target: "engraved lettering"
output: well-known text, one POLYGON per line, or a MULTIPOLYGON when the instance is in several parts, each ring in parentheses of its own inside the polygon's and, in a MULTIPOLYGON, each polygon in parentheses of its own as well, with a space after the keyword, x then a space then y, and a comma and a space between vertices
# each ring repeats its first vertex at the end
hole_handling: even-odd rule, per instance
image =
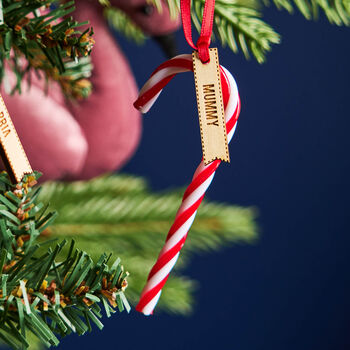
POLYGON ((206 111, 210 111, 212 110, 216 111, 217 109, 216 104, 216 100, 214 96, 214 99, 206 101, 205 102, 205 107, 206 111))
POLYGON ((5 117, 3 117, 3 113, 1 113, 0 116, 1 120, 0 118, 0 126, 2 133, 3 136, 6 137, 10 134, 11 130, 10 130, 9 126, 5 117))
POLYGON ((4 137, 6 137, 10 134, 11 130, 9 129, 8 129, 4 131, 3 132, 4 137))
POLYGON ((215 120, 215 121, 209 123, 208 121, 207 125, 212 125, 219 126, 218 121, 219 120, 215 120))
POLYGON ((207 84, 203 86, 203 89, 204 95, 212 94, 216 95, 215 94, 214 84, 207 84))
POLYGON ((203 92, 205 108, 205 112, 207 121, 207 125, 210 125, 219 126, 218 120, 218 116, 217 103, 215 93, 214 84, 205 84, 207 85, 203 85, 203 92))

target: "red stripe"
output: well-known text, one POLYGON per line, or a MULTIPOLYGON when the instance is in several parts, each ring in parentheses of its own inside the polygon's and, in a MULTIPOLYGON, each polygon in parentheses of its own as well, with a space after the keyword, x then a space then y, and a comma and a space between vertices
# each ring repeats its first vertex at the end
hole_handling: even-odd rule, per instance
POLYGON ((158 258, 156 263, 152 268, 147 279, 147 281, 151 279, 157 272, 167 264, 168 264, 170 260, 174 258, 176 255, 181 249, 184 243, 187 236, 187 232, 186 235, 181 238, 177 244, 176 244, 166 252, 160 256, 158 258))
MULTIPOLYGON (((143 295, 136 307, 136 311, 141 312, 143 312, 143 310, 147 304, 151 302, 156 296, 158 294, 165 284, 169 276, 169 273, 162 281, 153 288, 143 295)), ((153 314, 153 309, 152 312, 153 314)))
MULTIPOLYGON (((168 278, 169 274, 161 281, 161 282, 143 296, 140 300, 135 309, 136 309, 136 311, 143 313, 143 310, 146 305, 153 300, 165 284, 168 278)), ((153 315, 153 311, 152 309, 152 313, 153 315)))
POLYGON ((163 69, 169 68, 172 67, 178 67, 186 69, 190 71, 193 71, 193 65, 192 60, 188 60, 183 58, 176 58, 166 61, 157 67, 151 75, 151 77, 159 71, 163 69))
MULTIPOLYGON (((133 104, 135 108, 139 110, 155 96, 174 78, 176 74, 169 75, 171 76, 166 77, 156 84, 148 89, 148 90, 141 95, 140 94, 138 98, 133 104)), ((159 71, 166 68, 175 67, 180 67, 186 69, 190 71, 193 69, 192 62, 184 59, 174 59, 165 62, 158 67, 152 74, 152 76, 159 71)))
POLYGON ((228 78, 225 72, 220 65, 220 72, 222 89, 223 99, 224 109, 226 109, 230 96, 230 87, 228 78))
MULTIPOLYGON (((195 214, 202 201, 204 197, 204 193, 197 201, 176 219, 171 228, 166 239, 166 243, 173 235, 193 214, 195 214)), ((158 271, 165 265, 176 255, 177 251, 174 251, 174 247, 178 247, 179 243, 164 253, 158 256, 158 258, 150 273, 149 272, 148 280, 158 271)), ((178 250, 179 251, 181 250, 183 243, 178 250)), ((180 242, 184 239, 181 238, 180 242)), ((186 232, 186 238, 188 233, 186 232)))
POLYGON ((169 83, 176 74, 174 74, 165 78, 147 90, 141 95, 138 98, 133 104, 135 108, 139 110, 155 96, 169 83))
POLYGON ((203 200, 204 194, 198 199, 198 200, 177 217, 175 221, 170 229, 166 239, 166 242, 170 239, 175 232, 189 219, 198 208, 202 200, 203 200))
MULTIPOLYGON (((148 89, 146 92, 139 96, 137 100, 134 103, 134 107, 139 110, 163 89, 172 79, 176 74, 167 77, 148 89)), ((153 72, 151 76, 152 76, 158 72, 163 69, 174 67, 178 67, 186 69, 192 72, 193 68, 192 62, 188 60, 179 58, 180 59, 175 59, 169 60, 163 63, 153 72)), ((221 67, 220 68, 221 77, 223 93, 224 107, 226 107, 230 94, 228 80, 225 73, 221 67)))
POLYGON ((196 176, 187 188, 183 196, 184 200, 193 192, 204 182, 214 173, 220 164, 221 162, 220 160, 216 160, 212 162, 200 173, 200 174, 196 176))
POLYGON ((240 100, 238 97, 238 102, 237 107, 231 119, 227 122, 226 126, 227 130, 227 134, 228 133, 232 130, 236 123, 238 119, 240 112, 241 105, 240 100))
MULTIPOLYGON (((169 276, 169 273, 164 279, 153 288, 146 293, 142 295, 142 296, 139 302, 136 307, 136 311, 142 312, 144 307, 156 296, 163 287, 165 284, 169 276)), ((178 244, 182 247, 187 237, 187 235, 182 238, 182 239, 178 244)), ((181 248, 172 256, 174 257, 181 248)), ((148 280, 151 279, 149 275, 148 280)), ((175 246, 173 249, 177 248, 175 246)))

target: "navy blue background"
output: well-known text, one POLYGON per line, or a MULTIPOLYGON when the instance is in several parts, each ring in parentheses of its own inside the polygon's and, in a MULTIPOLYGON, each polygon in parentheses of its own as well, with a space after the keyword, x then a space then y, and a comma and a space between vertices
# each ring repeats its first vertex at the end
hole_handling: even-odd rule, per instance
MULTIPOLYGON (((134 312, 106 319, 103 333, 98 332, 82 337, 72 336, 62 342, 62 347, 92 349, 99 347, 118 349, 200 349, 271 350, 349 349, 350 343, 350 316, 349 201, 350 189, 348 183, 350 171, 349 157, 350 145, 349 131, 350 29, 331 26, 324 18, 317 22, 307 22, 299 15, 291 16, 273 9, 266 11, 266 19, 282 36, 282 44, 275 47, 263 66, 221 49, 220 62, 234 74, 239 87, 243 106, 236 134, 230 146, 231 164, 221 166, 208 193, 210 199, 257 207, 259 211, 260 238, 256 245, 237 245, 218 253, 195 257, 185 273, 201 282, 201 287, 197 294, 194 312, 189 318, 162 314, 147 318, 134 312)), ((188 184, 201 154, 192 74, 182 74, 167 87, 154 107, 144 118, 144 134, 139 150, 123 171, 147 177, 155 190, 188 184)), ((140 48, 122 40, 122 46, 130 60, 139 84, 143 84, 153 69, 164 60, 160 50, 151 42, 140 48)), ((179 52, 191 52, 179 32, 179 52)))

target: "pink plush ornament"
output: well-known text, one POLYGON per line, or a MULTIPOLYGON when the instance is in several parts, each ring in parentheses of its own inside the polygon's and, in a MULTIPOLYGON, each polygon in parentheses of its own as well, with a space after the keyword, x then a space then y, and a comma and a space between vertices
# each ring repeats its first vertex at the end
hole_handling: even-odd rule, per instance
MULTIPOLYGON (((141 117, 132 105, 138 93, 134 77, 126 59, 110 33, 102 13, 102 9, 97 0, 76 0, 76 10, 73 17, 78 21, 89 20, 95 32, 94 37, 96 42, 91 57, 94 68, 92 78, 93 92, 87 100, 67 104, 57 86, 51 84, 48 97, 43 92, 43 82, 34 78, 32 87, 27 90, 24 82, 22 95, 9 96, 1 89, 6 104, 33 168, 43 171, 45 179, 88 179, 103 173, 117 170, 131 157, 139 142, 141 130, 141 117)), ((112 0, 111 4, 123 10, 149 35, 160 35, 167 34, 177 29, 180 23, 179 19, 171 20, 166 5, 163 12, 159 13, 145 0, 112 0)))

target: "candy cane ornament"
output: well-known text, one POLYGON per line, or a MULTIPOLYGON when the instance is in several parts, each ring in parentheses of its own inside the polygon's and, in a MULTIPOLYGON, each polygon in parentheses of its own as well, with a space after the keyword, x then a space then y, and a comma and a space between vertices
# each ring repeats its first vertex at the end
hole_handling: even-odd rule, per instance
MULTIPOLYGON (((147 282, 143 290, 138 304, 136 310, 146 315, 152 314, 161 294, 162 289, 166 282, 168 277, 178 258, 187 237, 188 232, 193 222, 198 209, 221 161, 215 160, 206 166, 202 160, 194 174, 192 181, 186 190, 183 197, 182 202, 167 236, 164 246, 160 253, 156 262, 149 274, 147 282)), ((157 99, 164 87, 176 74, 189 71, 193 71, 192 55, 181 55, 173 58, 160 65, 153 73, 141 90, 138 99, 133 105, 143 113, 147 113, 157 99)), ((235 131, 240 110, 240 100, 236 83, 234 79, 228 70, 220 65, 221 84, 222 86, 226 128, 228 143, 231 140, 235 131)))

